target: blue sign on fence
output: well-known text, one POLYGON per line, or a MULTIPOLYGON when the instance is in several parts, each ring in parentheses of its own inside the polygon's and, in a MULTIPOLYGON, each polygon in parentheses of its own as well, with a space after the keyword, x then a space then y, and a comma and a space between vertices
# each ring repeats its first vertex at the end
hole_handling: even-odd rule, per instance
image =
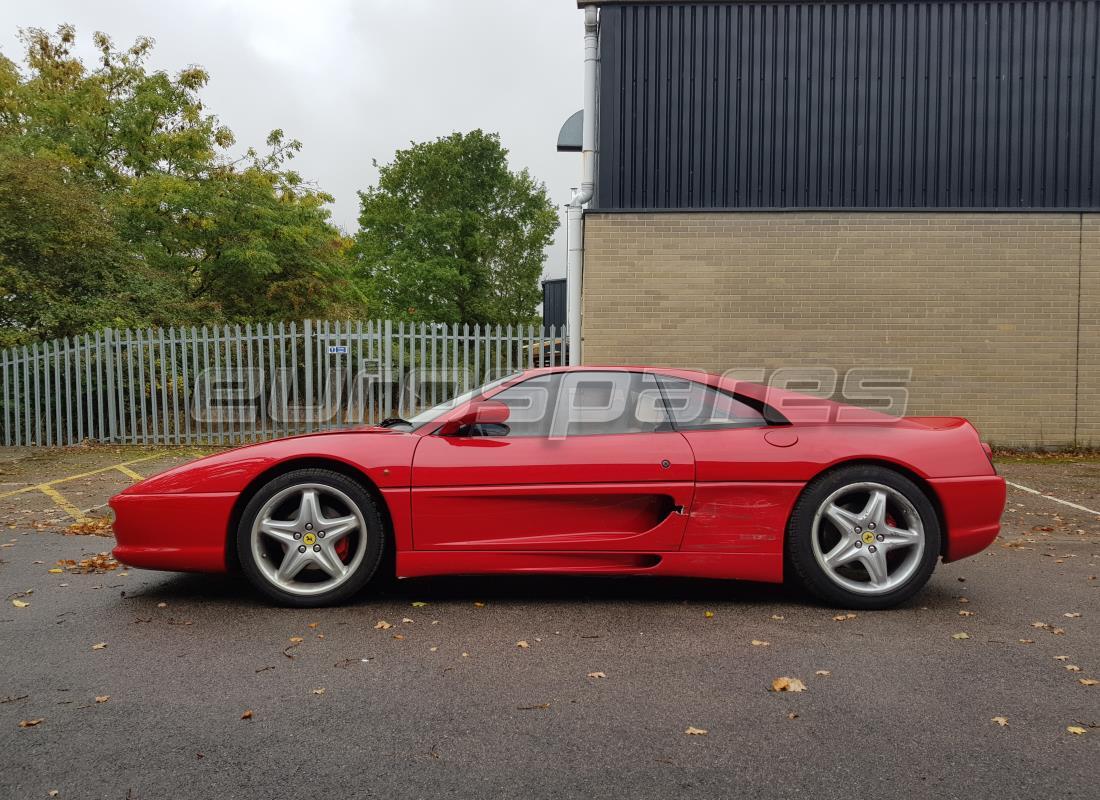
POLYGON ((326 351, 330 354, 336 354, 343 355, 348 353, 348 347, 345 345, 329 345, 326 351))

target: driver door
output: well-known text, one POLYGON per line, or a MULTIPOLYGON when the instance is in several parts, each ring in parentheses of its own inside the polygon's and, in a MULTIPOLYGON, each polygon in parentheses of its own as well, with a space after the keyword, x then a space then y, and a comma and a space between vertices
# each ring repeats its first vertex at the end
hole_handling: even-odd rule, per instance
POLYGON ((415 450, 412 473, 413 547, 418 550, 665 551, 679 548, 694 487, 694 457, 686 439, 672 429, 653 375, 624 371, 571 371, 538 375, 491 396, 509 408, 508 420, 501 425, 475 426, 454 435, 425 435, 415 450))

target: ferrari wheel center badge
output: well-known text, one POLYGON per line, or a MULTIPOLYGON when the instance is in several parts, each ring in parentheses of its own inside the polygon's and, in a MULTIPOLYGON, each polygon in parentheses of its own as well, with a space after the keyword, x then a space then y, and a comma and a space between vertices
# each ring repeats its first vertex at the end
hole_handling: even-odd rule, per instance
POLYGON ((870 544, 874 542, 875 538, 874 534, 869 531, 865 531, 862 535, 862 541, 866 544, 870 544))
POLYGON ((311 546, 315 544, 317 540, 317 538, 314 533, 308 532, 304 534, 302 541, 307 546, 311 546))

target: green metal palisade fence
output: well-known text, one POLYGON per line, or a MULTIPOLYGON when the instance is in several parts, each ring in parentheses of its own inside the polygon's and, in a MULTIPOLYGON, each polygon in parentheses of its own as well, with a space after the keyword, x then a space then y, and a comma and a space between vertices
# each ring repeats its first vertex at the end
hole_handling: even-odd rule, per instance
POLYGON ((517 369, 560 364, 565 331, 532 326, 488 326, 377 321, 338 322, 309 320, 302 322, 125 330, 107 329, 73 337, 0 350, 0 424, 4 446, 66 446, 86 441, 142 445, 235 444, 312 431, 374 423, 391 416, 405 417, 517 369))

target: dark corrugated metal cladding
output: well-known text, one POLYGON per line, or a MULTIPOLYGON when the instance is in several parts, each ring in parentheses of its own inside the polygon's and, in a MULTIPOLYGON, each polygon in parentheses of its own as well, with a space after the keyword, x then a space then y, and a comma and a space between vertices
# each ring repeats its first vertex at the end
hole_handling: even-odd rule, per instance
POLYGON ((1097 76, 1100 54, 1100 2, 1093 0, 956 1, 950 2, 769 2, 609 5, 601 7, 598 190, 596 206, 606 209, 787 208, 1011 208, 1094 209, 1100 207, 1096 139, 1100 109, 1097 76))

